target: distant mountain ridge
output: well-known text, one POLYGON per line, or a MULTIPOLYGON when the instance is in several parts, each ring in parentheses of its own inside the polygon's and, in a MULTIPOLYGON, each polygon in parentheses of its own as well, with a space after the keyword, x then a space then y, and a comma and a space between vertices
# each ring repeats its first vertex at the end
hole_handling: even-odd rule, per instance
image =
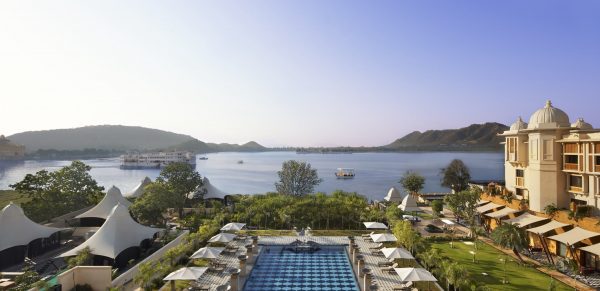
POLYGON ((263 151, 268 149, 253 141, 242 145, 205 143, 191 136, 167 131, 136 126, 110 125, 100 125, 66 129, 60 129, 22 132, 7 137, 17 143, 25 145, 28 153, 36 153, 44 155, 81 155, 85 149, 89 153, 91 149, 105 152, 102 156, 129 151, 183 150, 191 151, 197 153, 203 153, 225 151, 263 151))
POLYGON ((415 131, 403 137, 396 140, 390 144, 383 146, 384 149, 400 151, 403 150, 456 150, 460 149, 477 150, 490 150, 501 149, 501 143, 504 139, 497 135, 510 128, 506 125, 494 122, 490 122, 482 124, 473 124, 463 128, 442 130, 430 130, 423 132, 415 131))

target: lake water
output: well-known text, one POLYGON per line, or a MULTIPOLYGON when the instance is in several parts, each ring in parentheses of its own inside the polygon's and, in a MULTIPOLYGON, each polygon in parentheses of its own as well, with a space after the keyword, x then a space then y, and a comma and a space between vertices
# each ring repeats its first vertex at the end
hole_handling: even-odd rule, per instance
MULTIPOLYGON (((275 190, 274 184, 278 179, 277 173, 284 161, 292 159, 309 162, 318 172, 323 181, 315 190, 325 192, 330 192, 337 189, 357 192, 370 198, 380 200, 384 197, 391 186, 401 189, 398 182, 403 173, 409 170, 417 171, 427 179, 423 192, 445 192, 449 190, 440 186, 440 169, 444 167, 453 159, 462 159, 471 170, 472 178, 476 180, 503 180, 503 153, 425 152, 421 153, 365 153, 343 154, 297 154, 293 152, 264 152, 262 153, 220 153, 206 154, 207 160, 198 160, 196 170, 203 176, 208 177, 213 185, 227 193, 256 194, 275 190), (355 168, 356 178, 347 180, 337 179, 334 174, 338 167, 355 168), (243 160, 244 164, 237 164, 238 160, 243 160)), ((129 191, 134 187, 146 176, 154 180, 160 171, 156 169, 130 170, 120 170, 118 158, 106 159, 83 160, 92 167, 91 174, 101 185, 107 188, 114 185, 120 188, 124 193, 129 191)), ((35 172, 43 169, 54 170, 69 164, 71 161, 45 161, 29 160, 20 162, 0 162, 0 189, 9 189, 9 185, 23 179, 26 174, 35 172)))

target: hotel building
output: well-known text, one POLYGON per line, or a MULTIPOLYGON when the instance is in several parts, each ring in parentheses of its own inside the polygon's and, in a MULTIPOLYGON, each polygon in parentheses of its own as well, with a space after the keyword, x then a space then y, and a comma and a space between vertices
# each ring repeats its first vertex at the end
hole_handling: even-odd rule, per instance
POLYGON ((598 208, 600 197, 600 130, 595 130, 591 125, 580 118, 571 124, 568 115, 563 111, 553 106, 551 102, 547 101, 546 105, 532 114, 527 124, 520 117, 508 130, 501 134, 505 139, 505 177, 507 190, 512 191, 518 199, 525 199, 529 201, 529 209, 542 213, 547 205, 554 204, 559 208, 567 208, 575 210, 578 205, 589 205, 598 208))

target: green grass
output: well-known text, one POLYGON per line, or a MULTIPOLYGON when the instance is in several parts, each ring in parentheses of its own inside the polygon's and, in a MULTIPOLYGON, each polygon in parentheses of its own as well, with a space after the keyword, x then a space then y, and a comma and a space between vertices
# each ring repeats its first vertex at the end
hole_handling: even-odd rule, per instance
POLYGON ((269 229, 265 230, 244 230, 239 232, 242 233, 246 233, 247 235, 256 236, 295 236, 296 234, 294 231, 290 230, 272 230, 269 229))
POLYGON ((11 201, 15 203, 20 204, 27 202, 30 199, 22 197, 22 195, 13 190, 0 190, 0 209, 2 208, 11 202, 11 201))
MULTIPOLYGON (((547 290, 550 283, 550 277, 532 267, 519 265, 518 261, 509 256, 509 260, 506 266, 506 276, 509 282, 508 284, 501 284, 504 277, 504 264, 499 260, 505 258, 504 254, 496 249, 484 243, 478 243, 478 250, 476 254, 476 263, 472 262, 472 255, 468 252, 473 250, 473 245, 467 245, 460 241, 454 241, 454 248, 450 248, 449 242, 432 243, 432 247, 440 249, 443 255, 458 263, 467 267, 474 282, 482 282, 493 290, 547 290), (487 276, 481 274, 487 272, 487 276)), ((564 284, 556 280, 557 290, 572 290, 574 289, 564 284)))
MULTIPOLYGON (((312 230, 310 231, 313 236, 359 236, 363 234, 368 234, 373 231, 371 230, 312 230)), ((380 231, 375 231, 378 232, 382 232, 380 231)))

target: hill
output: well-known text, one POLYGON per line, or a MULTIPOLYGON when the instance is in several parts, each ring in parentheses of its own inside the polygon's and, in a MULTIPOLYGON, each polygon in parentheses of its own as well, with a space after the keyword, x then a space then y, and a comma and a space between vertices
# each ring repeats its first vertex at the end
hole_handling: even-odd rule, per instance
POLYGON ((66 129, 60 129, 40 131, 32 131, 15 134, 8 137, 15 142, 25 145, 28 152, 34 152, 40 150, 50 150, 68 151, 90 149, 117 151, 140 150, 149 150, 168 147, 186 142, 195 138, 190 136, 166 131, 134 126, 110 125, 100 125, 66 129))
POLYGON ((269 149, 253 141, 246 143, 242 145, 235 144, 221 143, 207 143, 200 141, 196 139, 193 139, 177 145, 167 148, 167 150, 183 150, 198 153, 221 152, 252 152, 265 151, 269 149))
POLYGON ((391 144, 381 147, 386 150, 400 151, 405 150, 498 150, 502 148, 500 144, 504 139, 496 135, 508 129, 506 125, 492 122, 481 124, 473 124, 467 127, 458 129, 436 130, 430 130, 423 132, 415 131, 403 137, 396 140, 391 144))

